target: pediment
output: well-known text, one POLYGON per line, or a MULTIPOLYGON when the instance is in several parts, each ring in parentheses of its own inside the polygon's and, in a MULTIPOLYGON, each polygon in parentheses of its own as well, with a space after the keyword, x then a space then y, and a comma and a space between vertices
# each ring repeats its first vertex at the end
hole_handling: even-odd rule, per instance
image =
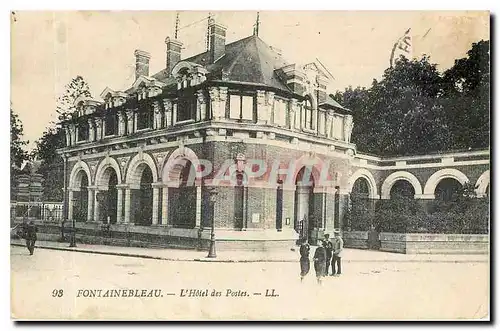
POLYGON ((137 90, 140 87, 144 85, 144 86, 149 87, 156 87, 161 88, 167 85, 153 78, 144 76, 139 76, 133 84, 132 87, 133 91, 137 90))

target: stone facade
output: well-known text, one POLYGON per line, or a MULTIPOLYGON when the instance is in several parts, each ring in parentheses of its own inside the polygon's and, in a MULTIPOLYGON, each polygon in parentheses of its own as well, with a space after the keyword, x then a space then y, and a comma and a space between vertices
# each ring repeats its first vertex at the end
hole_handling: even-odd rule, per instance
MULTIPOLYGON (((385 159, 359 154, 351 140, 353 122, 351 113, 328 96, 326 86, 331 77, 318 63, 283 65, 256 35, 225 46, 225 27, 212 21, 211 38, 214 50, 180 61, 180 41, 167 39, 167 69, 149 77, 149 53, 136 51, 137 74, 135 83, 127 91, 115 91, 107 87, 101 95, 103 102, 86 99, 77 101, 78 116, 62 123, 66 131, 66 147, 60 150, 67 164, 65 201, 68 219, 75 219, 82 224, 111 223, 116 232, 122 227, 173 238, 206 238, 210 227, 214 227, 217 239, 233 249, 240 243, 246 247, 271 247, 294 243, 301 233, 313 242, 340 226, 355 181, 363 177, 368 183, 370 199, 386 198, 394 181, 400 179, 418 182, 421 188, 415 187, 415 198, 430 198, 428 191, 443 178, 452 177, 463 183, 465 178, 478 181, 481 176, 483 194, 489 182, 489 152, 434 156, 440 162, 430 167, 424 156, 413 160, 385 159), (242 69, 240 52, 251 52, 253 45, 258 56, 245 53, 249 59, 274 59, 276 69, 266 73, 247 71, 241 73, 241 77, 233 77, 242 69), (227 178, 233 173, 240 179, 233 181, 227 178), (424 189, 429 178, 435 181, 424 189), (467 155, 480 158, 467 161, 467 155)), ((269 66, 247 62, 248 70, 269 70, 269 66)))

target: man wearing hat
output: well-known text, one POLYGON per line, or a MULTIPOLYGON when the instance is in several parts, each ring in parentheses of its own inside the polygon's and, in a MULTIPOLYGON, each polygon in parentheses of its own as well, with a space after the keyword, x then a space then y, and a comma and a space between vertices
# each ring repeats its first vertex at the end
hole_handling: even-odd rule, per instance
POLYGON ((322 244, 326 251, 326 265, 325 276, 329 275, 329 271, 332 259, 333 249, 333 245, 331 241, 330 242, 329 234, 325 234, 323 239, 322 244))
POLYGON ((332 271, 333 275, 337 276, 341 274, 341 260, 343 248, 343 239, 342 239, 340 234, 340 230, 336 229, 334 232, 333 245, 332 269, 332 271), (337 268, 337 273, 336 271, 337 268))

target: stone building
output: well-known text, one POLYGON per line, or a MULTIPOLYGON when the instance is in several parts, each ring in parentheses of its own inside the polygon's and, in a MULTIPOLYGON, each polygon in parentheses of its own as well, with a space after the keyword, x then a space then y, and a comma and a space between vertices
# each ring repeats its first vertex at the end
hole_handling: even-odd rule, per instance
MULTIPOLYGON (((121 233, 140 233, 146 241, 191 246, 208 239, 212 221, 219 247, 270 247, 294 243, 301 233, 313 240, 339 227, 352 189, 359 186, 372 198, 386 197, 397 180, 406 179, 415 187, 415 179, 397 168, 408 166, 405 160, 388 161, 358 153, 351 139, 353 123, 351 114, 328 94, 327 87, 333 78, 327 68, 317 61, 301 64, 287 62, 279 50, 269 46, 255 34, 231 43, 226 43, 226 27, 211 19, 209 23, 209 51, 182 60, 182 41, 166 38, 166 68, 155 74, 149 72, 150 53, 139 50, 135 51, 136 79, 132 86, 123 92, 108 87, 101 94, 102 101, 83 98, 76 100, 77 114, 62 123, 66 133, 66 147, 60 150, 66 162, 66 202, 68 219, 76 219, 78 227, 89 228, 108 222, 119 239, 121 233)), ((434 193, 423 192, 420 183, 413 193, 418 198, 434 198, 434 193)), ((489 152, 488 160, 475 179, 489 168, 489 152)), ((437 171, 444 165, 439 162, 437 171)))

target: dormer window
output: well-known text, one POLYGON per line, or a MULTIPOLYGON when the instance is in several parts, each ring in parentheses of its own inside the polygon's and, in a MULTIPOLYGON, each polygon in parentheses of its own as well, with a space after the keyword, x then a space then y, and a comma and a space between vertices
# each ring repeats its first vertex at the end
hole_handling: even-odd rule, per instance
POLYGON ((177 122, 180 122, 190 120, 195 120, 196 118, 197 100, 195 96, 187 93, 180 96, 178 100, 177 111, 177 122))
POLYGON ((81 121, 78 123, 77 132, 78 130, 77 135, 78 141, 87 141, 89 138, 89 125, 86 119, 85 121, 81 121))
POLYGON ((115 113, 109 113, 105 115, 105 120, 104 135, 107 136, 112 136, 117 134, 118 128, 117 114, 115 113))
POLYGON ((136 114, 136 119, 137 123, 136 126, 137 130, 142 130, 150 128, 152 128, 153 122, 153 118, 154 114, 153 110, 151 106, 144 106, 139 109, 136 114))

